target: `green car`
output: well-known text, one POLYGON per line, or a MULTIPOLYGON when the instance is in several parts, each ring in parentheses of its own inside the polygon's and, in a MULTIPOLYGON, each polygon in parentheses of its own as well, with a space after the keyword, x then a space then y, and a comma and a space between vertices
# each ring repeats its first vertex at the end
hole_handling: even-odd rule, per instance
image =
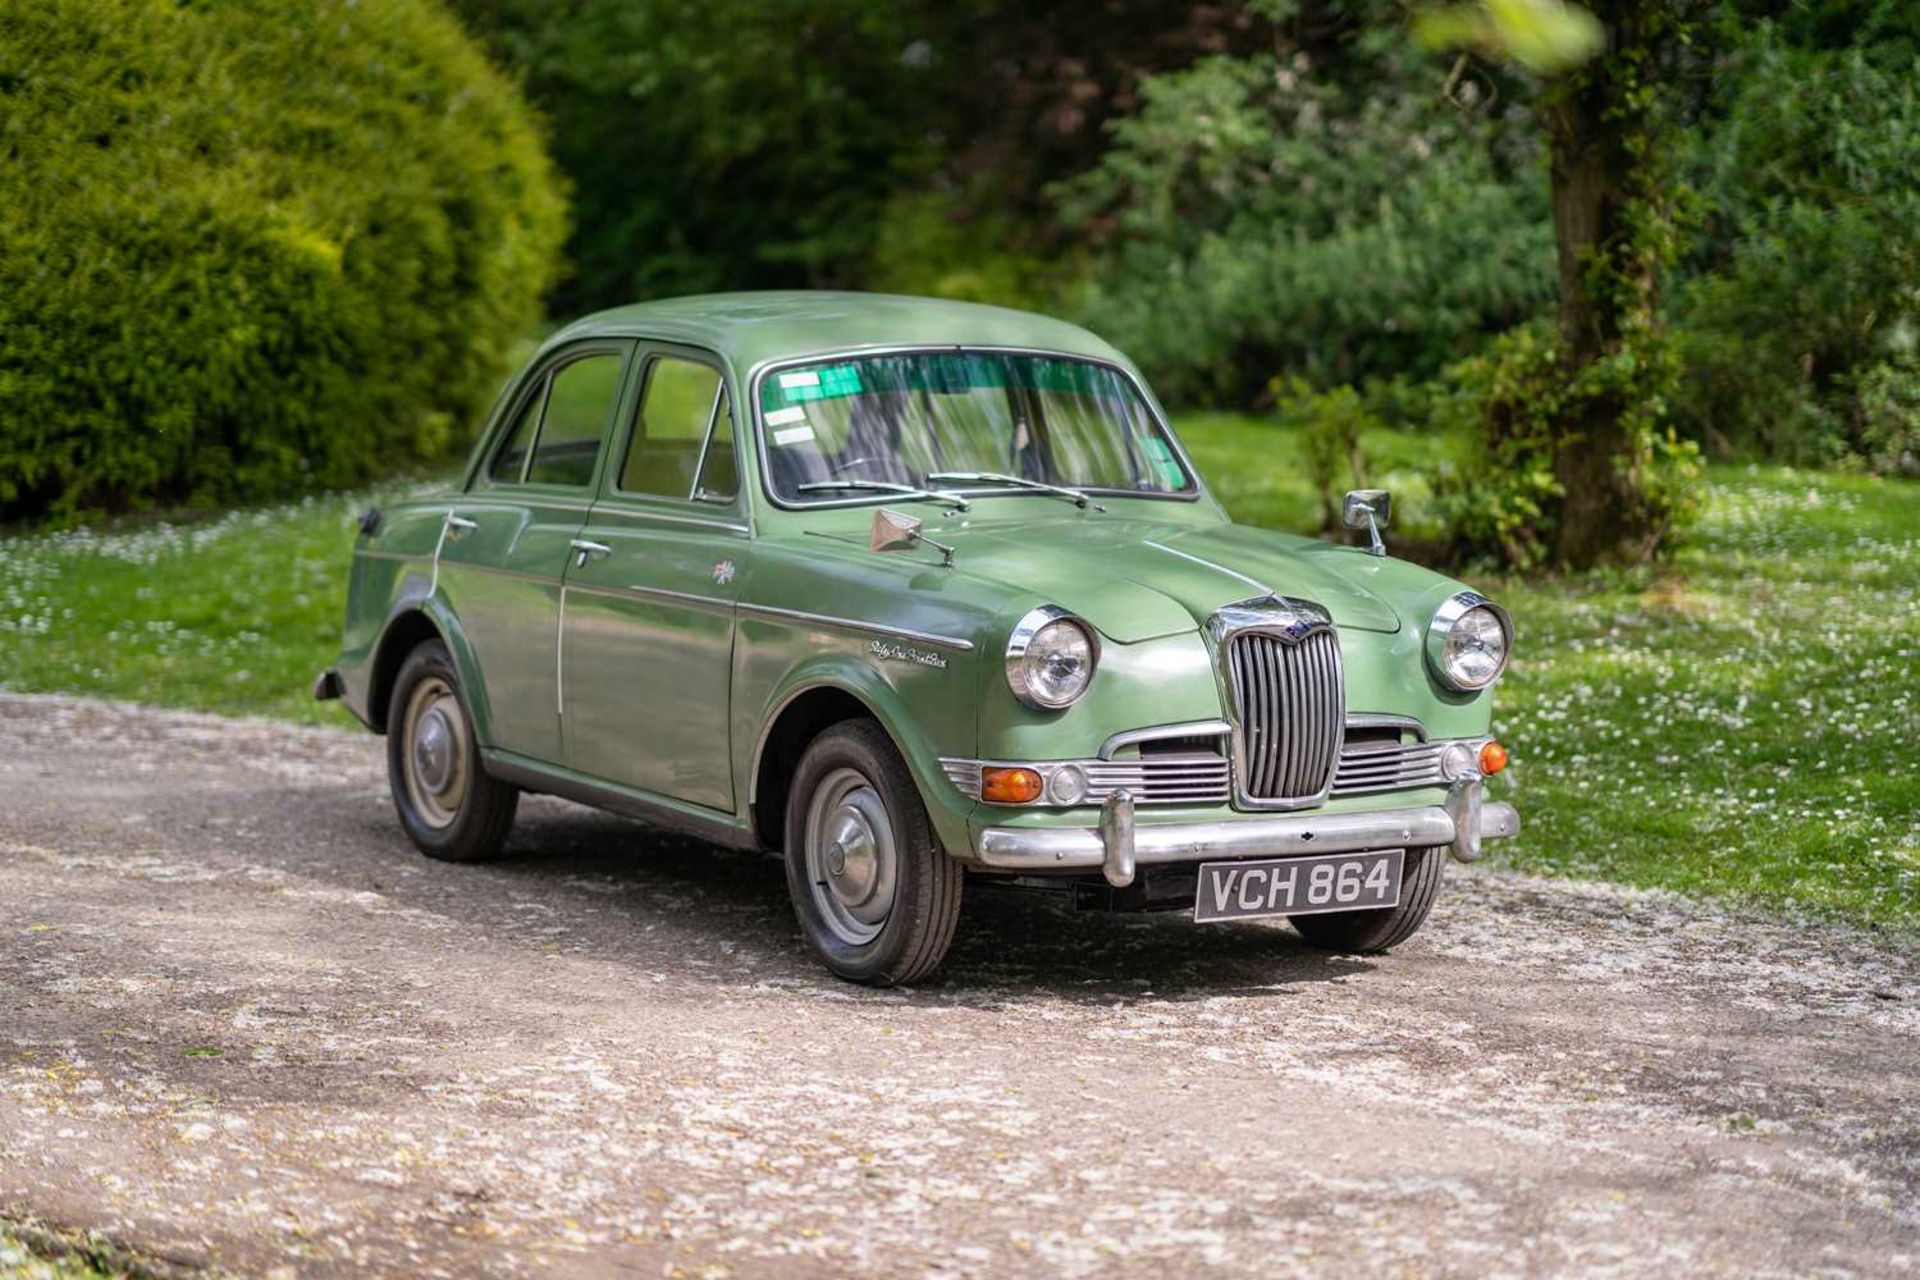
POLYGON ((354 555, 342 656, 315 685, 387 739, 392 790, 402 827, 428 856, 473 861, 501 848, 523 791, 552 794, 696 834, 726 847, 780 851, 802 933, 831 972, 860 983, 907 984, 931 973, 949 950, 968 877, 1057 888, 1117 909, 1185 906, 1198 922, 1285 915, 1311 944, 1358 953, 1393 947, 1425 920, 1448 853, 1467 861, 1519 826, 1512 806, 1483 799, 1483 779, 1506 761, 1490 734, 1491 692, 1512 647, 1507 614, 1461 584, 1383 554, 1386 493, 1349 494, 1347 520, 1368 545, 1345 546, 1234 525, 1205 487, 1138 372, 1124 356, 1080 327, 1013 310, 903 297, 794 291, 651 302, 590 316, 553 336, 502 393, 460 482, 448 492, 366 513, 354 555))

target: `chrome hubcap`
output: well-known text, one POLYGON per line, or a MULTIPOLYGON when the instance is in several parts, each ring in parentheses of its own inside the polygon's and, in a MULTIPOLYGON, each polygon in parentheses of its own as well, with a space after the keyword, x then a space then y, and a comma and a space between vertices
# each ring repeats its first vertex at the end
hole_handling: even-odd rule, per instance
POLYGON ((402 731, 405 744, 405 784, 413 808, 424 823, 438 830, 447 827, 457 818, 468 788, 471 755, 464 718, 451 685, 436 676, 420 681, 409 697, 402 731))
POLYGON ((856 946, 871 941, 882 930, 893 908, 896 889, 897 860, 891 820, 877 790, 859 771, 847 767, 830 773, 814 792, 806 819, 804 856, 813 899, 823 921, 838 939, 856 946))
POLYGON ((443 792, 451 775, 453 760, 452 732, 442 711, 437 706, 423 717, 413 745, 416 771, 423 783, 433 792, 443 792))

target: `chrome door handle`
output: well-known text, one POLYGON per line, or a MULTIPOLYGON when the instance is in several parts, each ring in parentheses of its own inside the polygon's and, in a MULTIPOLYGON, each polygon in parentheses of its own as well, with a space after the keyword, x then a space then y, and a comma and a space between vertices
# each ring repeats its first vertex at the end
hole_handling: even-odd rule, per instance
POLYGON ((448 536, 457 538, 461 535, 478 527, 477 522, 457 515, 449 510, 445 522, 445 531, 448 536))
POLYGON ((583 567, 589 559, 608 556, 612 554, 612 548, 604 544, 582 539, 575 539, 570 542, 571 547, 576 553, 576 567, 583 567))

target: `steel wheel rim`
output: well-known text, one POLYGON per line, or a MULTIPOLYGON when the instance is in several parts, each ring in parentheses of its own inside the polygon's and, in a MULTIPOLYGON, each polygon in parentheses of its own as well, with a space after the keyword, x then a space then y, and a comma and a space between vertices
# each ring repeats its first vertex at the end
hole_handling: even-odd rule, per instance
POLYGON ((457 819, 470 783, 471 757, 465 719, 450 683, 434 675, 419 682, 409 696, 402 732, 403 773, 409 798, 419 819, 434 830, 446 829, 457 819))
POLYGON ((849 945, 865 945, 880 934, 892 912, 897 887, 898 859, 892 820, 876 787, 857 769, 843 767, 830 772, 815 789, 806 816, 803 853, 809 887, 818 915, 835 938, 849 945))

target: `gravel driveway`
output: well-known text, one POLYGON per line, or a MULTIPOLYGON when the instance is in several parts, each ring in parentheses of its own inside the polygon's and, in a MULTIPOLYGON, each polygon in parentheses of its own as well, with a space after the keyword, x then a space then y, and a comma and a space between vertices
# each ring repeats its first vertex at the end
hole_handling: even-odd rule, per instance
POLYGON ((471 869, 417 857, 394 823, 373 737, 53 698, 0 697, 0 1213, 92 1229, 173 1264, 282 1275, 1075 1275, 1920 1274, 1920 970, 1912 954, 1858 932, 1736 915, 1677 898, 1456 868, 1424 934, 1387 959, 1335 959, 1308 952, 1286 928, 1083 914, 1008 891, 973 894, 945 976, 917 992, 870 993, 827 979, 803 952, 775 861, 726 853, 554 801, 528 801, 507 859, 471 869))

